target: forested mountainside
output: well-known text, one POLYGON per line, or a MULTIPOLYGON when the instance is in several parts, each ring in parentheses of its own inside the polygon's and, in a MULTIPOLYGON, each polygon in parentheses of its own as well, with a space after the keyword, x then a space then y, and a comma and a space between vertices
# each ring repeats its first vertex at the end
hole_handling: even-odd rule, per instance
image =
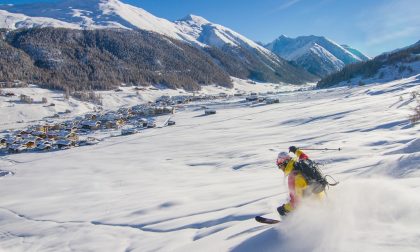
POLYGON ((18 29, 12 31, 2 30, 0 44, 0 82, 11 82, 15 80, 37 84, 44 87, 65 90, 105 90, 114 88, 122 83, 137 85, 164 85, 170 88, 183 88, 189 90, 197 90, 203 85, 215 84, 228 87, 232 87, 230 76, 246 79, 254 79, 258 81, 283 82, 298 84, 313 80, 313 76, 303 70, 294 67, 282 60, 270 61, 258 54, 252 54, 248 50, 226 46, 220 48, 212 47, 198 47, 151 32, 139 30, 106 29, 90 30, 77 30, 51 27, 45 28, 18 29))
POLYGON ((226 45, 220 48, 212 47, 205 48, 209 55, 216 60, 217 63, 231 75, 243 79, 251 79, 264 82, 273 82, 275 83, 281 81, 287 83, 298 84, 302 84, 306 82, 311 82, 315 81, 319 78, 300 68, 294 66, 282 59, 274 60, 276 61, 269 60, 261 54, 257 53, 253 53, 246 49, 245 48, 226 45))
POLYGON ((348 65, 338 72, 325 77, 318 82, 317 87, 322 88, 330 87, 338 84, 347 82, 349 84, 354 82, 356 78, 362 84, 362 80, 375 77, 379 80, 384 79, 393 79, 405 77, 419 73, 418 67, 416 63, 420 62, 420 41, 410 46, 405 48, 382 54, 369 61, 356 63, 348 65))
POLYGON ((33 83, 49 88, 82 90, 87 89, 110 89, 123 83, 138 85, 163 84, 173 88, 184 88, 190 90, 199 89, 200 85, 217 84, 230 87, 231 83, 229 75, 212 61, 213 60, 200 50, 190 45, 149 32, 143 31, 115 30, 76 30, 57 28, 35 28, 7 32, 3 30, 0 51, 0 81, 4 82, 16 80, 16 79, 33 83))

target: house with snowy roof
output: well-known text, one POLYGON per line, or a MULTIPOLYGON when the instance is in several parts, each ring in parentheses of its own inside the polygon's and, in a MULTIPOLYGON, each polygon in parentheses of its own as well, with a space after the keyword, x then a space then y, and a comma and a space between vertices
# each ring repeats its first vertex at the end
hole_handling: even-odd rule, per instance
POLYGON ((100 128, 101 124, 101 122, 99 121, 90 120, 86 121, 82 121, 81 124, 80 123, 82 129, 96 130, 100 128))
POLYGON ((60 139, 56 141, 55 144, 59 149, 66 149, 71 147, 75 145, 75 142, 72 141, 67 139, 60 139))

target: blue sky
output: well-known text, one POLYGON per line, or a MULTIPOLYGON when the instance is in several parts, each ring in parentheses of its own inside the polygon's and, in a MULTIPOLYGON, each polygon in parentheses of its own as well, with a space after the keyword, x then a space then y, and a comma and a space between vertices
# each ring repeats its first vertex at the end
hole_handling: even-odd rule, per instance
MULTIPOLYGON (((226 26, 256 41, 269 42, 282 34, 292 37, 303 35, 320 35, 325 36, 341 44, 347 44, 371 56, 375 56, 383 52, 406 46, 420 40, 420 0, 414 0, 277 0, 145 0, 121 0, 124 2, 141 7, 157 16, 172 20, 180 19, 190 13, 205 17, 210 21, 226 26)), ((0 0, 5 3, 42 2, 38 0, 0 0)))

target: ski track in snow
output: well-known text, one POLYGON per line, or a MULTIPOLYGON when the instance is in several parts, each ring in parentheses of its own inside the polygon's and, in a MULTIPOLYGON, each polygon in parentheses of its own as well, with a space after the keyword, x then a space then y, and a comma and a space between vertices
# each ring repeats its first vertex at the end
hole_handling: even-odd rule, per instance
POLYGON ((408 118, 415 101, 409 99, 410 91, 419 90, 420 79, 416 76, 383 84, 351 88, 343 87, 332 89, 279 94, 281 103, 263 106, 250 106, 246 103, 232 102, 206 105, 218 110, 216 115, 201 117, 202 111, 193 105, 174 115, 177 125, 152 130, 136 135, 106 139, 98 145, 48 153, 26 153, 0 158, 0 171, 10 171, 12 166, 15 175, 0 177, 0 250, 13 251, 267 251, 417 251, 420 246, 420 166, 419 127, 410 125, 408 118), (341 152, 323 152, 307 151, 311 158, 323 164, 322 169, 341 182, 338 186, 330 188, 327 198, 321 202, 305 202, 298 210, 276 225, 263 225, 254 221, 255 215, 278 219, 275 208, 287 200, 287 187, 282 173, 275 168, 274 161, 278 151, 286 151, 289 145, 305 147, 342 147, 341 152))

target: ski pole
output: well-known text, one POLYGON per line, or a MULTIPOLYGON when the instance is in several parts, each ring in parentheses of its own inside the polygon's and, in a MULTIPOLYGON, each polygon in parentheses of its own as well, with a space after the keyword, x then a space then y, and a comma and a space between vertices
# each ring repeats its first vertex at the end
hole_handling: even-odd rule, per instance
POLYGON ((325 148, 321 149, 313 148, 298 148, 301 150, 312 150, 327 151, 340 151, 343 149, 339 148, 335 149, 325 148))

